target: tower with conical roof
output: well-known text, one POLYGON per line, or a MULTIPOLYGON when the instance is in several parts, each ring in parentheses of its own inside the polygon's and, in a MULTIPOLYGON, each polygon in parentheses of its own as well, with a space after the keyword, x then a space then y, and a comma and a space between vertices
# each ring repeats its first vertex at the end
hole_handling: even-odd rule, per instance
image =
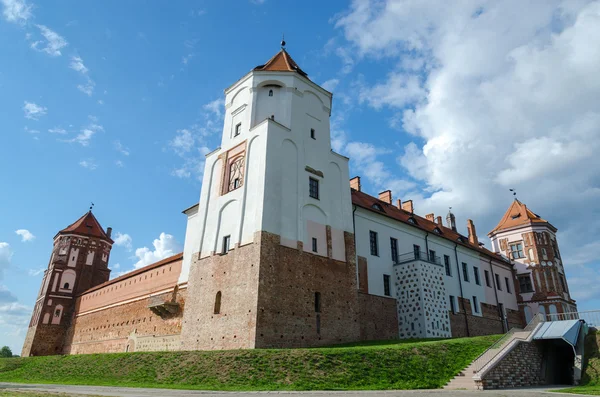
POLYGON ((221 349, 287 346, 310 346, 358 340, 356 277, 348 162, 347 158, 332 151, 330 129, 332 94, 311 80, 281 44, 282 48, 265 63, 255 67, 226 90, 223 133, 220 147, 207 155, 199 203, 185 211, 188 221, 180 285, 188 284, 188 292, 181 335, 182 349, 221 349))
POLYGON ((53 248, 48 267, 44 274, 32 316, 22 352, 22 356, 61 354, 62 350, 64 339, 74 311, 76 296, 89 289, 109 280, 110 272, 108 265, 109 257, 113 242, 110 235, 111 229, 104 230, 94 215, 91 210, 76 221, 60 231, 55 235, 53 248))
POLYGON ((577 312, 576 302, 571 297, 556 236, 557 229, 549 222, 532 211, 523 203, 515 198, 496 227, 488 235, 492 241, 493 250, 513 260, 516 265, 519 293, 518 298, 519 306, 524 313, 527 323, 536 313, 551 314, 577 312))

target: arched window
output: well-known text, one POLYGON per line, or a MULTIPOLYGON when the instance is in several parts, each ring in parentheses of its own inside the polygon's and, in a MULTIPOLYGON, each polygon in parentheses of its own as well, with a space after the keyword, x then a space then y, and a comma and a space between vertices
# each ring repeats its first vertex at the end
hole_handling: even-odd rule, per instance
POLYGON ((268 95, 269 97, 273 97, 273 91, 274 90, 270 89, 268 95))
POLYGON ((75 285, 76 273, 74 270, 70 269, 63 271, 61 278, 61 281, 59 285, 60 286, 60 290, 66 290, 71 291, 75 285))
POLYGON ((69 289, 69 283, 68 282, 64 284, 63 289, 69 289))
POLYGON ((214 309, 214 314, 220 314, 221 304, 221 298, 222 294, 220 290, 216 295, 214 309))
POLYGON ((60 324, 61 319, 62 317, 63 310, 63 306, 61 305, 57 305, 55 308, 52 320, 52 324, 60 324))
POLYGON ((43 317, 43 324, 48 324, 50 319, 50 315, 49 313, 45 313, 43 317))
POLYGON ((546 320, 546 310, 544 306, 542 305, 540 305, 538 310, 541 315, 542 313, 544 320, 546 320))
POLYGON ((244 171, 244 156, 240 156, 231 162, 229 168, 229 180, 228 191, 232 191, 242 186, 243 185, 244 171))
POLYGON ((551 321, 555 321, 559 320, 559 318, 557 308, 555 304, 551 304, 549 307, 549 315, 551 321))

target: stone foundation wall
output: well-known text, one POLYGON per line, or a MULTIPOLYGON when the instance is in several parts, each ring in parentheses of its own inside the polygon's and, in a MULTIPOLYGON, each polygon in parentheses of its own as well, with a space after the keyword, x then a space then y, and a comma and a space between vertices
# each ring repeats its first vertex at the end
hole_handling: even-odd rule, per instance
POLYGON ((192 350, 246 349, 255 347, 257 306, 258 297, 261 233, 254 234, 254 242, 243 246, 236 246, 224 255, 217 254, 204 258, 193 260, 190 270, 188 282, 188 292, 181 333, 181 350, 192 350), (216 296, 220 291, 220 309, 215 313, 216 296))
POLYGON ((359 293, 358 296, 359 307, 360 341, 377 340, 387 340, 398 339, 399 335, 396 302, 395 298, 359 293))
POLYGON ((256 348, 320 346, 360 340, 359 309, 356 276, 356 266, 354 242, 352 233, 344 233, 346 261, 340 261, 327 257, 305 252, 300 242, 297 249, 280 245, 280 237, 263 231, 261 235, 260 270, 260 280, 258 292, 256 348), (317 293, 320 294, 320 308, 315 301, 317 293))
POLYGON ((546 382, 542 374, 542 363, 543 351, 540 343, 535 341, 530 343, 521 342, 510 352, 493 368, 488 373, 483 376, 482 380, 476 382, 484 389, 497 389, 545 385, 546 382))
MULTIPOLYGON (((133 351, 173 350, 172 340, 174 335, 179 337, 187 292, 186 288, 176 291, 176 300, 180 308, 177 314, 162 317, 151 311, 148 307, 151 298, 147 296, 128 302, 90 312, 86 314, 77 314, 67 334, 67 342, 64 347, 63 354, 72 354, 109 353, 133 351), (136 343, 136 341, 143 340, 143 344, 136 343)), ((159 300, 172 301, 173 291, 158 295, 159 300)), ((177 339, 177 348, 180 343, 177 339)))

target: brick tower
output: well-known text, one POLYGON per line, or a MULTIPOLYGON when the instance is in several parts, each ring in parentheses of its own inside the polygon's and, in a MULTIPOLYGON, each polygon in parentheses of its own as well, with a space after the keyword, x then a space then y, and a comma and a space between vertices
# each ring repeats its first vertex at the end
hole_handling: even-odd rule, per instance
POLYGON ((61 354, 65 335, 70 323, 75 307, 75 297, 86 290, 109 280, 110 270, 107 265, 113 241, 110 237, 111 227, 105 232, 90 210, 75 222, 56 234, 48 267, 44 274, 21 355, 29 356, 61 354))
POLYGON ((491 239, 494 250, 513 260, 516 264, 519 292, 518 299, 520 308, 524 313, 527 323, 536 313, 551 314, 577 312, 575 301, 571 298, 559 249, 556 236, 557 229, 546 220, 533 212, 523 203, 515 199, 499 223, 488 235, 491 239))

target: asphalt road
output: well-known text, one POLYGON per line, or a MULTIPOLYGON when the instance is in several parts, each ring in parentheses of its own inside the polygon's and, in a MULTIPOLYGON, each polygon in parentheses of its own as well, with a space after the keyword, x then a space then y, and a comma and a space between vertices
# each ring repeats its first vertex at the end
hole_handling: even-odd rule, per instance
POLYGON ((547 392, 548 388, 544 388, 492 391, 473 391, 459 390, 455 391, 439 390, 387 391, 350 391, 328 392, 324 391, 308 392, 224 392, 158 389, 129 388, 119 387, 53 385, 0 383, 0 390, 8 390, 38 392, 65 393, 70 395, 91 396, 145 397, 153 396, 194 397, 192 396, 211 397, 254 397, 280 395, 287 397, 339 397, 343 396, 388 397, 441 397, 474 396, 485 394, 485 397, 533 397, 544 396, 548 397, 569 396, 573 397, 575 395, 552 392, 547 392))

